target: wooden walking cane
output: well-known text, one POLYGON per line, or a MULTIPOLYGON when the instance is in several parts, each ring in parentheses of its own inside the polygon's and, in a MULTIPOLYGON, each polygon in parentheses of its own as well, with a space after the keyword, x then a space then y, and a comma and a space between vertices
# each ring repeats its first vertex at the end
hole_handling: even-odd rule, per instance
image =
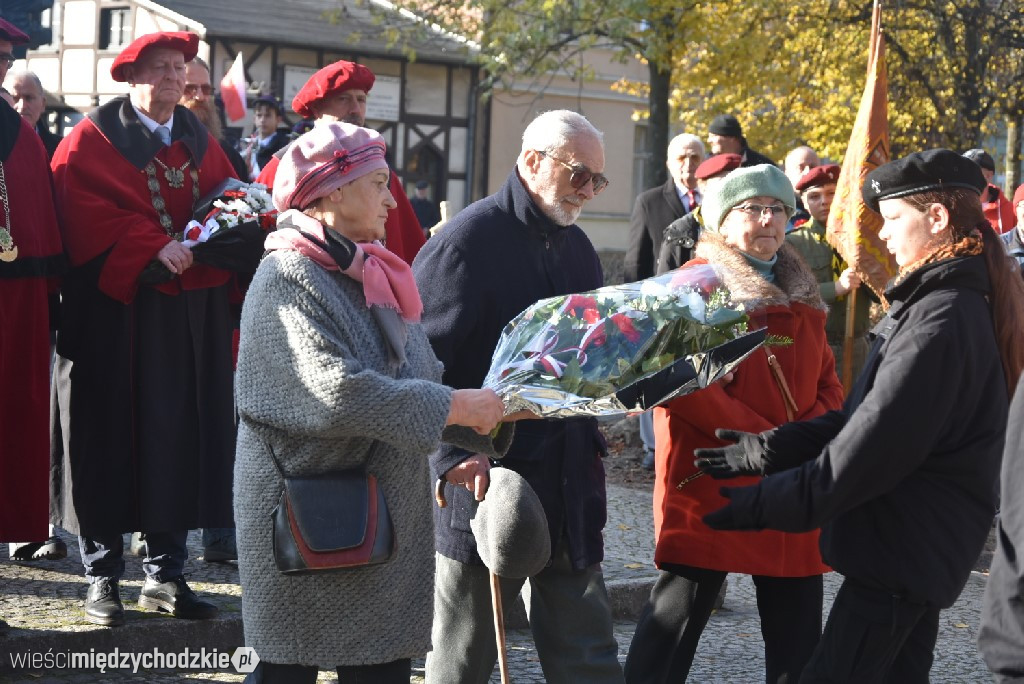
MULTIPOLYGON (((507 652, 505 635, 503 611, 499 576, 489 570, 491 599, 500 675, 502 684, 510 684, 508 672, 507 652)), ((440 508, 445 508, 447 504, 444 494, 444 486, 445 482, 443 477, 439 477, 435 484, 435 501, 440 508)))
POLYGON ((504 620, 501 594, 500 579, 494 572, 490 571, 490 584, 496 644, 497 648, 501 684, 509 684, 509 680, 504 620))

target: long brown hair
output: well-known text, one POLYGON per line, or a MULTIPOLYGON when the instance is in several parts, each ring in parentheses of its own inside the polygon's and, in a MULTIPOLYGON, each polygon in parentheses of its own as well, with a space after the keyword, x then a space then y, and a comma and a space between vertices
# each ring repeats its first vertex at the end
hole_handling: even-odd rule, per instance
POLYGON ((1009 395, 1012 395, 1024 368, 1024 284, 1017 261, 1008 256, 1001 241, 984 215, 979 195, 971 190, 960 188, 919 193, 903 198, 922 213, 932 204, 941 204, 950 212, 950 239, 955 244, 977 232, 982 236, 983 252, 991 286, 990 301, 996 339, 1003 365, 1009 395))

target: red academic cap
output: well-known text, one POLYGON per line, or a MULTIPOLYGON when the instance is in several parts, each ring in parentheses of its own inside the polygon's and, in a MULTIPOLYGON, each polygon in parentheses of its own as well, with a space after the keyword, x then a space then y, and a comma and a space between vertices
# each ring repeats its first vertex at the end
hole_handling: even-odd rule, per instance
POLYGON ((322 68, 311 77, 295 96, 292 102, 292 109, 304 118, 314 118, 315 114, 312 109, 312 105, 333 94, 355 89, 369 92, 376 79, 372 71, 364 65, 347 61, 338 61, 322 68))
POLYGON ((810 188, 832 184, 837 184, 841 169, 839 165, 832 165, 822 165, 809 170, 799 179, 795 186, 796 192, 802 192, 810 188))
POLYGON ((4 19, 0 18, 0 38, 15 45, 21 45, 29 42, 29 37, 15 26, 4 19))
POLYGON ((123 82, 127 80, 124 74, 124 67, 133 64, 138 61, 144 51, 150 48, 166 48, 176 50, 182 53, 186 62, 191 61, 197 55, 199 40, 198 35, 188 32, 160 32, 143 35, 132 42, 116 57, 111 67, 110 73, 114 81, 123 82))
POLYGON ((706 180, 729 172, 739 167, 742 163, 742 159, 741 155, 730 153, 724 153, 710 157, 699 164, 695 171, 695 177, 700 180, 706 180))

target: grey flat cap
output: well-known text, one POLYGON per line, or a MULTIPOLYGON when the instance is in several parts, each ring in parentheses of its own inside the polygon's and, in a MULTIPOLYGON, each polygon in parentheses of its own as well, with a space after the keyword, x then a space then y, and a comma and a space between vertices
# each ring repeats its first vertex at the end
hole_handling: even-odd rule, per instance
POLYGON ((550 536, 545 512, 537 496, 528 483, 515 471, 500 467, 491 469, 489 487, 484 501, 477 504, 470 524, 476 540, 478 553, 486 566, 498 576, 515 579, 530 577, 540 572, 549 562, 551 554, 550 536))

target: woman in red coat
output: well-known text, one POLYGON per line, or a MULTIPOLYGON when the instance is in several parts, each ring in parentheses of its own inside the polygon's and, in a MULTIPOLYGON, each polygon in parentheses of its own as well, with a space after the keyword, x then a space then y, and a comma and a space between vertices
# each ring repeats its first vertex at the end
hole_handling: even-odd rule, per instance
POLYGON ((731 380, 677 399, 656 410, 655 561, 661 573, 638 624, 626 664, 626 682, 677 682, 686 680, 702 632, 727 572, 753 575, 765 646, 766 682, 796 681, 821 635, 822 574, 830 569, 820 561, 817 532, 792 534, 778 532, 722 533, 709 529, 700 518, 727 503, 719 494, 719 484, 709 477, 696 477, 693 452, 697 448, 721 445, 716 428, 758 433, 789 421, 814 417, 842 405, 842 391, 824 329, 827 311, 814 276, 797 252, 783 240, 786 222, 795 205, 794 190, 785 175, 772 165, 737 169, 706 195, 702 210, 708 228, 698 242, 695 262, 716 265, 735 302, 745 304, 752 330, 767 327, 771 343, 740 365, 731 380))

